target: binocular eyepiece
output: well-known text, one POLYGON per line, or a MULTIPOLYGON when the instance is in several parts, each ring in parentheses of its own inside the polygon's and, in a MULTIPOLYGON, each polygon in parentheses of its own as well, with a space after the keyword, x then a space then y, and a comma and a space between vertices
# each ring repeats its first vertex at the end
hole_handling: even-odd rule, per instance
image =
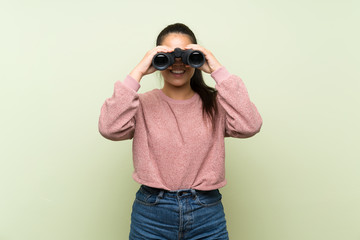
POLYGON ((152 64, 156 69, 161 70, 165 70, 175 62, 175 58, 181 58, 182 62, 186 65, 189 65, 194 68, 198 68, 202 66, 205 62, 205 57, 203 53, 201 51, 189 49, 187 50, 183 50, 179 48, 175 48, 173 52, 167 53, 162 52, 158 53, 153 57, 152 64))

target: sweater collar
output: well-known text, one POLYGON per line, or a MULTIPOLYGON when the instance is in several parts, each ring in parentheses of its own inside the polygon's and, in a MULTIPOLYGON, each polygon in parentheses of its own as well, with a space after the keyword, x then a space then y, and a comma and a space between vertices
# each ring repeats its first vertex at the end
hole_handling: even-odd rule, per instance
POLYGON ((195 92, 195 93, 191 98, 183 100, 177 100, 172 98, 168 96, 160 89, 156 89, 161 98, 166 101, 170 103, 177 104, 184 104, 191 103, 199 99, 199 95, 195 92))

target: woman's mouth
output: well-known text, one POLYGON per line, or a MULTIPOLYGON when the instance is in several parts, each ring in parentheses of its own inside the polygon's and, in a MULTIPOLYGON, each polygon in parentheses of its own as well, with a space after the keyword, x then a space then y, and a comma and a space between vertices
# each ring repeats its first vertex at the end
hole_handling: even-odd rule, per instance
POLYGON ((171 70, 170 72, 174 74, 181 74, 185 73, 185 70, 171 70))

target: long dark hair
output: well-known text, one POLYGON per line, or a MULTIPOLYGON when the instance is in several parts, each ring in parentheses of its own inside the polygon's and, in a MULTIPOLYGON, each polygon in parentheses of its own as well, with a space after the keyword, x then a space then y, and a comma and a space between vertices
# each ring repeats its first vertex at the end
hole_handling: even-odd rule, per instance
MULTIPOLYGON (((208 86, 205 82, 202 75, 202 71, 196 68, 194 74, 190 81, 191 88, 197 93, 198 93, 202 101, 203 111, 203 115, 207 114, 214 126, 214 122, 218 112, 216 100, 217 93, 216 89, 208 86)), ((188 35, 190 39, 193 44, 197 44, 196 38, 194 34, 189 27, 181 23, 175 23, 168 26, 161 31, 158 36, 156 42, 156 46, 160 46, 166 36, 171 33, 178 33, 188 35)))

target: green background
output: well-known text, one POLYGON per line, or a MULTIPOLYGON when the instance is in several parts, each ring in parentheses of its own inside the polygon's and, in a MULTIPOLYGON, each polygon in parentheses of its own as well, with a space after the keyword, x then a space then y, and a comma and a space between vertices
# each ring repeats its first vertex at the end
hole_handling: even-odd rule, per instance
MULTIPOLYGON (((230 72, 239 76, 244 80, 252 100, 258 108, 264 120, 262 131, 251 139, 226 139, 226 166, 228 185, 221 190, 231 239, 238 240, 360 240, 360 185, 359 122, 360 58, 359 43, 360 1, 313 0, 293 1, 278 0, 168 1, 75 0, 69 1, 15 0, 0 2, 0 17, 1 140, 0 165, 0 240, 116 240, 128 238, 131 208, 138 185, 132 179, 131 141, 114 142, 101 138, 97 126, 100 109, 105 99, 111 96, 115 81, 123 80, 149 49, 154 48, 156 35, 167 25, 176 22, 183 22, 193 29, 201 45, 212 51, 216 57, 230 72)), ((159 73, 144 77, 140 92, 162 87, 159 73)), ((212 78, 206 74, 206 81, 213 86, 212 78)))

